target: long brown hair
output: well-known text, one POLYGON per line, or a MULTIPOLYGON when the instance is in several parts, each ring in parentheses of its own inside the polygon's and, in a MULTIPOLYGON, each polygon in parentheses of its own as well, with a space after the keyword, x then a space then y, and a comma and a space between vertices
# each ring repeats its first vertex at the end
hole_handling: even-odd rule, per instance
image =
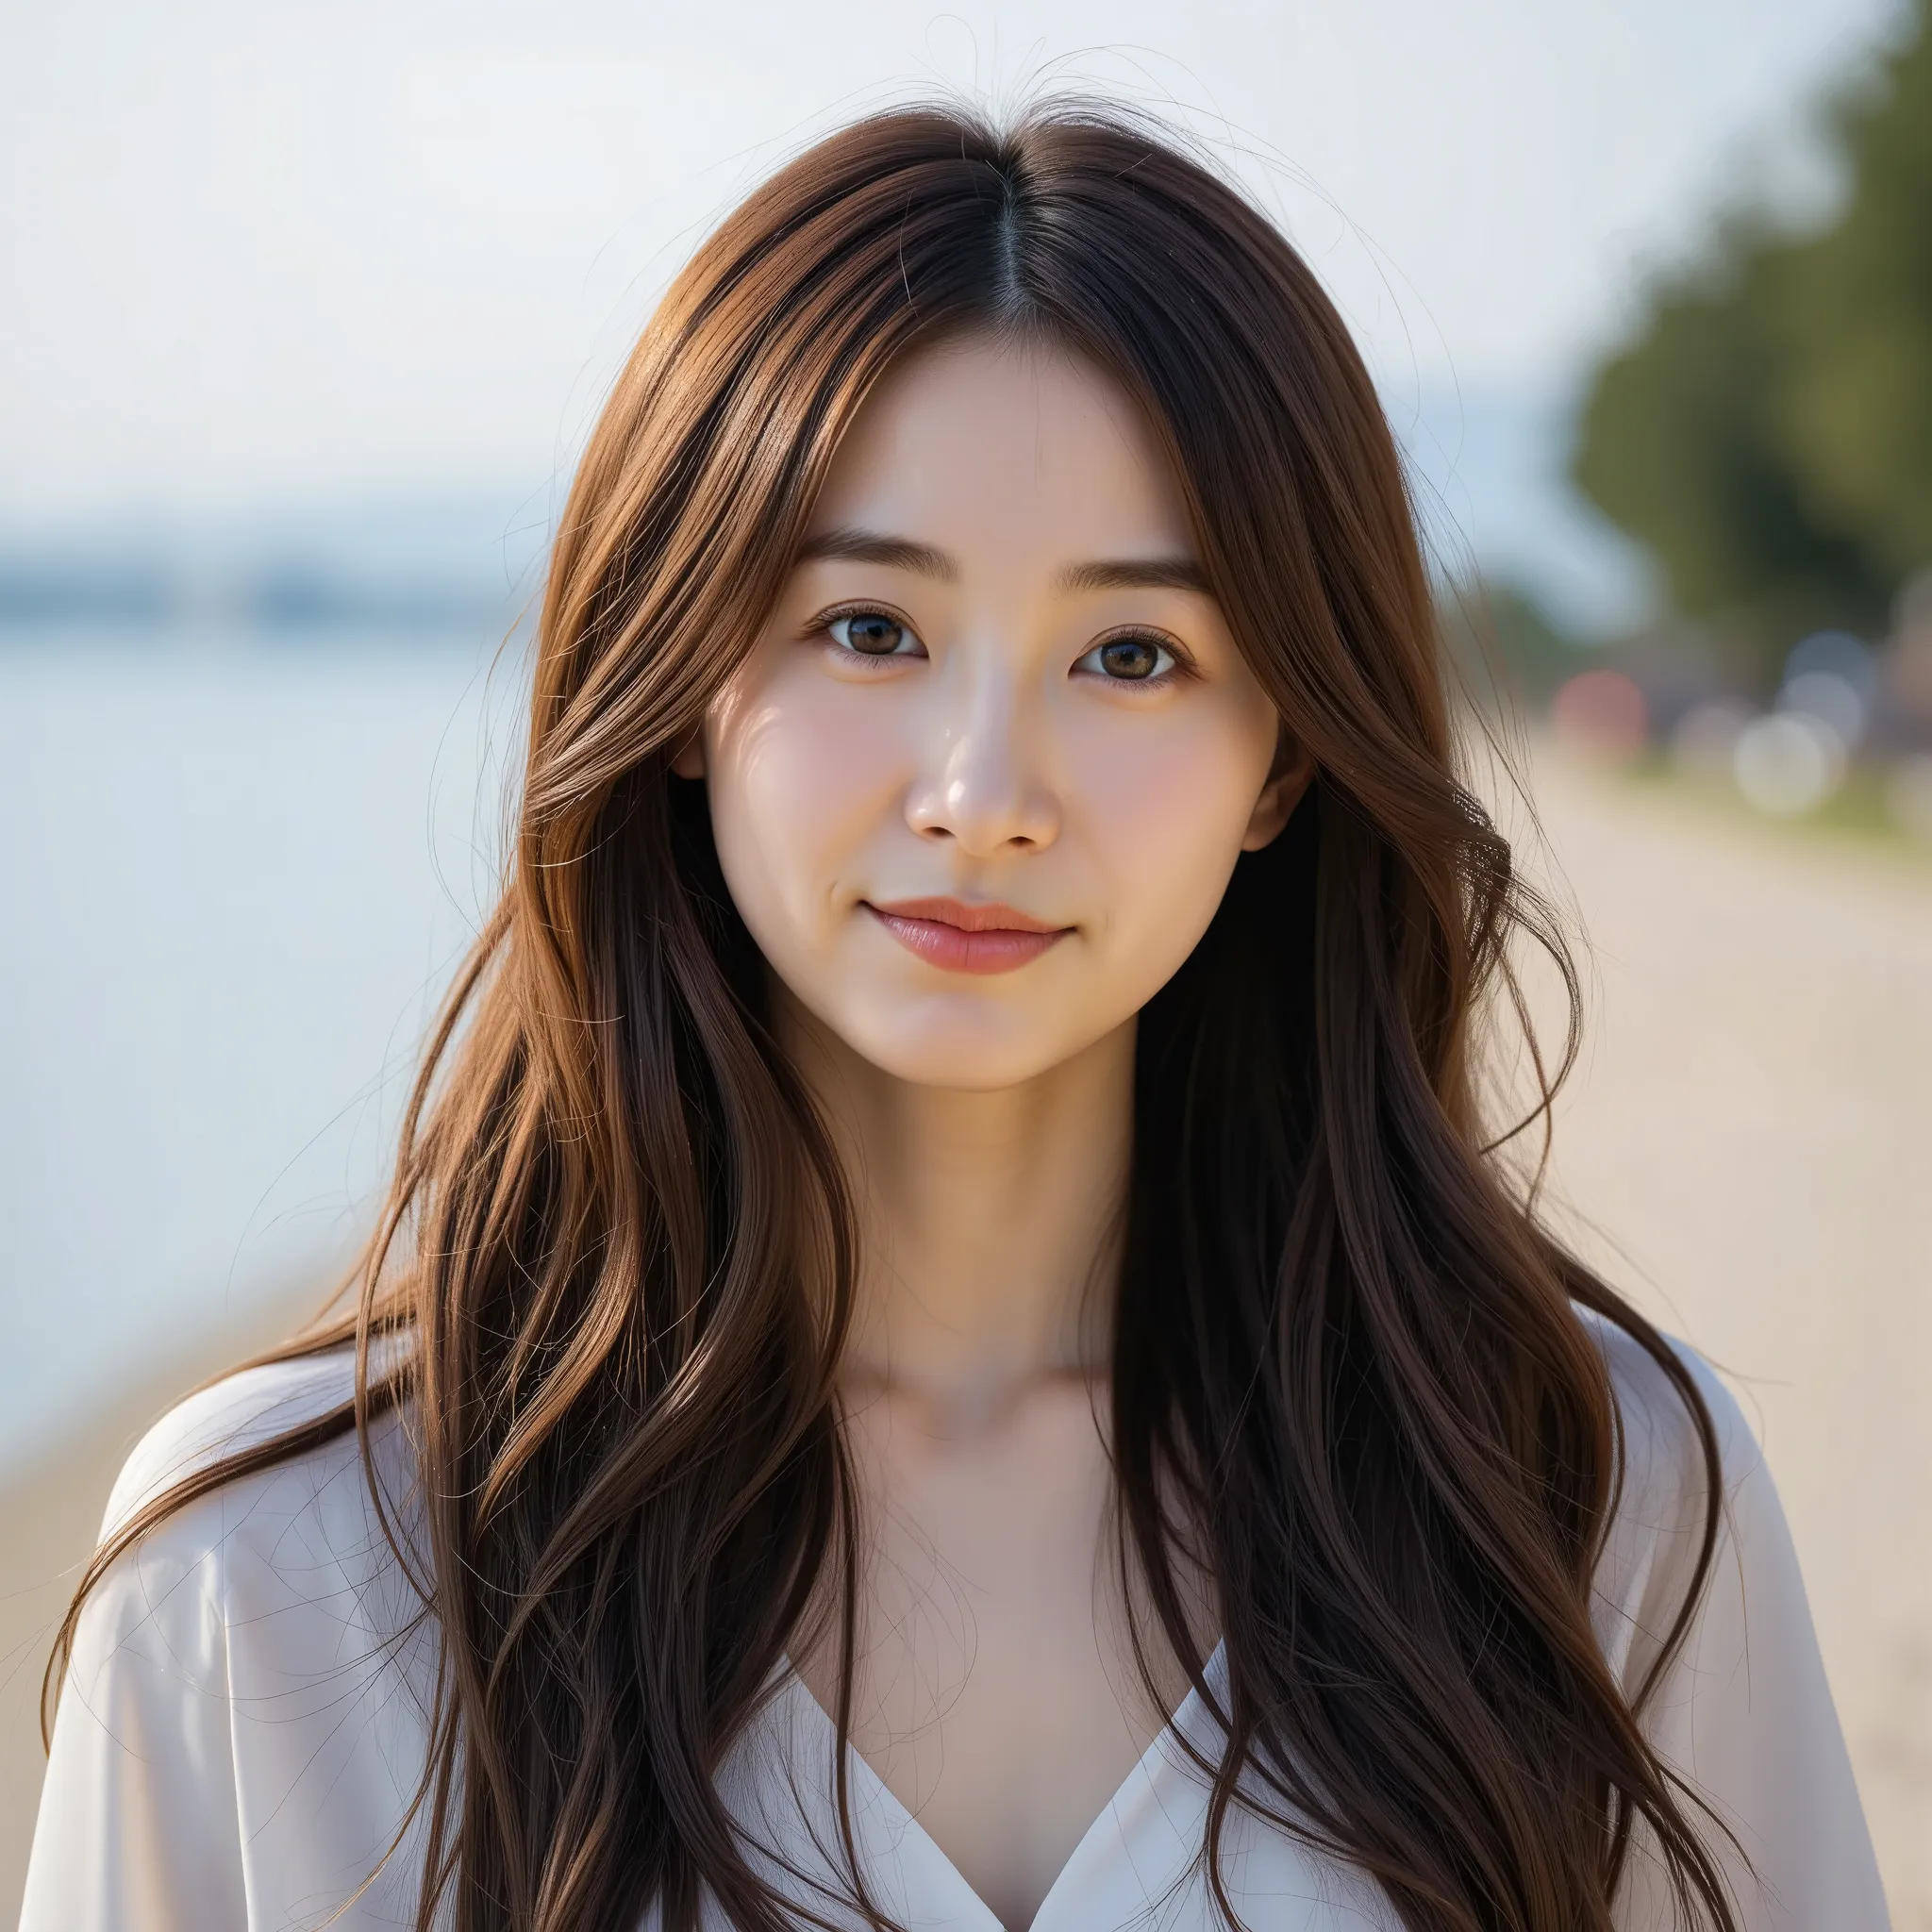
POLYGON ((654 316, 598 423, 561 521, 541 608, 528 753, 510 877, 431 1043, 354 1317, 285 1353, 362 1342, 356 1404, 184 1483, 103 1549, 81 1593, 127 1541, 192 1495, 409 1404, 420 1457, 442 1697, 424 1793, 428 1848, 419 1925, 446 1910, 459 1932, 618 1932, 657 1901, 672 1932, 694 1927, 706 1894, 749 1932, 797 1923, 753 1870, 713 1780, 828 1577, 853 1588, 852 1504, 833 1389, 856 1272, 850 1216, 827 1137, 772 1038, 763 967, 721 879, 702 791, 669 767, 775 600, 840 436, 879 376, 912 346, 965 330, 1022 331, 1092 358, 1140 401, 1174 466, 1210 582, 1242 651, 1319 774, 1281 838, 1243 858, 1202 944, 1141 1017, 1129 1236, 1118 1289, 1111 1425, 1124 1565, 1141 1580, 1158 1638, 1211 1699, 1181 1574, 1205 1564, 1224 1617, 1226 1755, 1211 1765, 1210 1872, 1230 1805, 1249 1804, 1376 1879, 1413 1932, 1581 1932, 1603 1927, 1634 1830, 1644 1829, 1690 1920, 1734 1925, 1692 1800, 1652 1751, 1592 1636, 1589 1602, 1619 1479, 1618 1413, 1581 1306, 1632 1335, 1678 1391, 1703 1444, 1710 1504, 1697 1583, 1709 1564, 1720 1489, 1710 1417, 1669 1345, 1542 1230, 1483 1141, 1471 1066, 1475 1018, 1519 929, 1556 944, 1456 767, 1432 598, 1397 455, 1369 377, 1335 309, 1282 235, 1174 140, 1115 110, 1062 103, 1002 129, 948 108, 886 112, 822 141, 749 197, 699 251, 654 316), (372 1375, 367 1343, 401 1334, 400 1367, 372 1375))

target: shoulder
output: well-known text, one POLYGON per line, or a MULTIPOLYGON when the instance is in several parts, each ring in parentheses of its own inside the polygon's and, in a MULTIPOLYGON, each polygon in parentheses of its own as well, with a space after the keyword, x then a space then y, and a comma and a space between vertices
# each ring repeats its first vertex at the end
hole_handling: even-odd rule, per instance
MULTIPOLYGON (((97 1624, 116 1626, 198 1603, 226 1628, 292 1602, 375 1605, 394 1595, 399 1564, 392 1533, 408 1548, 417 1536, 415 1464, 407 1413, 390 1411, 372 1424, 366 1451, 351 1422, 319 1441, 304 1442, 263 1466, 222 1479, 163 1512, 112 1564, 91 1597, 88 1612, 97 1624)), ((105 1542, 147 1506, 244 1454, 345 1410, 355 1395, 354 1351, 344 1348, 245 1369, 193 1393, 163 1416, 139 1441, 114 1485, 102 1529, 105 1542)))
POLYGON ((1582 1318, 1603 1355, 1616 1405, 1619 1457, 1614 1506, 1595 1575, 1595 1619, 1603 1647, 1628 1690, 1638 1689, 1669 1647, 1670 1635, 1686 1610, 1698 1607, 1700 1575, 1704 1585, 1700 1614, 1707 1619, 1713 1588, 1735 1590, 1755 1575, 1758 1593, 1783 1590, 1790 1541, 1761 1449, 1739 1401, 1706 1357, 1674 1338, 1662 1337, 1675 1374, 1628 1332, 1587 1311, 1582 1318))
POLYGON ((104 1541, 143 1507, 187 1479, 341 1407, 354 1398, 353 1353, 344 1349, 248 1368, 225 1376, 186 1397, 159 1418, 139 1441, 119 1474, 108 1501, 102 1527, 104 1541))
MULTIPOLYGON (((1666 1337, 1670 1357, 1708 1416, 1714 1439, 1716 1472, 1684 1388, 1640 1342, 1610 1324, 1585 1317, 1601 1346, 1618 1404, 1623 1467, 1616 1507, 1597 1568, 1591 1615, 1600 1644, 1651 1745, 1704 1815, 1724 1825, 1707 1845, 1751 1926, 1879 1931, 1887 1923, 1883 1897, 1811 1621, 1797 1557, 1771 1473, 1739 1402, 1703 1357, 1666 1337)), ((1676 1904, 1654 1857, 1632 1858, 1616 1923, 1634 1928, 1677 1924, 1676 1904)))
POLYGON ((1589 1311, 1579 1312, 1603 1358, 1616 1403, 1624 1508, 1671 1510, 1671 1505, 1687 1501, 1701 1512, 1707 1498, 1709 1471, 1700 1419, 1690 1398, 1694 1393, 1709 1422, 1725 1493, 1732 1492, 1763 1466, 1762 1451, 1738 1400, 1710 1363, 1693 1348, 1668 1334, 1660 1336, 1676 1374, 1658 1361, 1636 1337, 1608 1320, 1589 1311))
MULTIPOLYGON (((36 1925, 311 1924, 317 1899, 339 1894, 345 1874, 382 1869, 386 1848, 408 1824, 410 1792, 427 1754, 438 1690, 437 1628, 421 1597, 409 1412, 391 1410, 372 1424, 366 1447, 349 1424, 239 1474, 226 1473, 228 1459, 340 1412, 354 1395, 354 1358, 344 1350, 242 1371, 187 1398, 147 1432, 125 1467, 108 1514, 108 1537, 157 1499, 165 1506, 107 1565, 82 1604, 62 1676, 30 1890, 36 1925), (199 1493, 170 1501, 195 1475, 213 1478, 199 1493)), ((374 1915, 365 1901, 354 1923, 405 1923, 413 1914, 374 1915)))

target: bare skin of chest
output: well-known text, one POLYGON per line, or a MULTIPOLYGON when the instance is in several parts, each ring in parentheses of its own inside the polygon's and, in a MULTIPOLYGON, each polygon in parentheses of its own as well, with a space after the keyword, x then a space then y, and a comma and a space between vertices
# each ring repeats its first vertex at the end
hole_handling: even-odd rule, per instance
MULTIPOLYGON (((850 1741, 1007 1927, 1028 1926, 1067 1859, 1160 1730, 1186 1684, 1170 1661, 1160 1671, 1160 1703, 1141 1686, 1129 1646, 1108 1513, 1109 1472, 1087 1379, 1067 1374, 1041 1379, 980 1415, 887 1392, 857 1393, 848 1430, 863 1496, 865 1557, 850 1741)), ((805 1685, 828 1712, 837 1705, 836 1644, 824 1641, 800 1663, 805 1685)))

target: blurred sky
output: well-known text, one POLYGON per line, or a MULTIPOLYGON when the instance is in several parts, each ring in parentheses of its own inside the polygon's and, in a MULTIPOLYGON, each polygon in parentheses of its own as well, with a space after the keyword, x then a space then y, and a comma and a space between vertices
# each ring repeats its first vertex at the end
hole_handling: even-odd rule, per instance
POLYGON ((243 0, 6 0, 0 20, 0 516, 15 523, 143 509, 192 513, 451 488, 554 485, 652 299, 706 225, 748 184, 829 122, 912 89, 950 86, 999 103, 1048 82, 1094 84, 1175 114, 1215 142, 1270 200, 1336 292, 1369 350, 1392 405, 1452 392, 1554 393, 1626 318, 1641 263, 1682 250, 1715 206, 1743 187, 1802 208, 1826 205, 1832 185, 1800 113, 1825 77, 1856 69, 1898 18, 1892 0, 1093 0, 928 7, 893 0, 649 5, 332 0, 327 7, 243 0))

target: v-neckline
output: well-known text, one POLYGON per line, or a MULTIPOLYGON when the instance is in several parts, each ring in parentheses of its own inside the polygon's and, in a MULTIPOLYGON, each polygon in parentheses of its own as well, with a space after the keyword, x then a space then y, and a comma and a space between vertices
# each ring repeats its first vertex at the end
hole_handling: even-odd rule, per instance
MULTIPOLYGON (((1191 1686, 1180 1703, 1091 1821, 1049 1886, 1024 1932, 1054 1932, 1054 1915, 1061 1899, 1079 1880, 1080 1868, 1094 1857, 1093 1846, 1140 1784, 1151 1788, 1160 1764, 1171 1761, 1170 1750, 1185 1755, 1179 1741, 1206 1710, 1197 1689, 1191 1686)), ((1006 1932, 1004 1923, 959 1871, 956 1863, 850 1740, 843 1743, 848 1776, 899 1840, 908 1840, 921 1850, 920 1863, 929 1865, 983 1932, 1006 1932)), ((829 1734, 833 1750, 839 1749, 835 1724, 787 1657, 782 1663, 788 1693, 802 1699, 817 1727, 829 1734)), ((1204 1677, 1219 1695, 1224 1647, 1218 1641, 1204 1669, 1204 1677)))

